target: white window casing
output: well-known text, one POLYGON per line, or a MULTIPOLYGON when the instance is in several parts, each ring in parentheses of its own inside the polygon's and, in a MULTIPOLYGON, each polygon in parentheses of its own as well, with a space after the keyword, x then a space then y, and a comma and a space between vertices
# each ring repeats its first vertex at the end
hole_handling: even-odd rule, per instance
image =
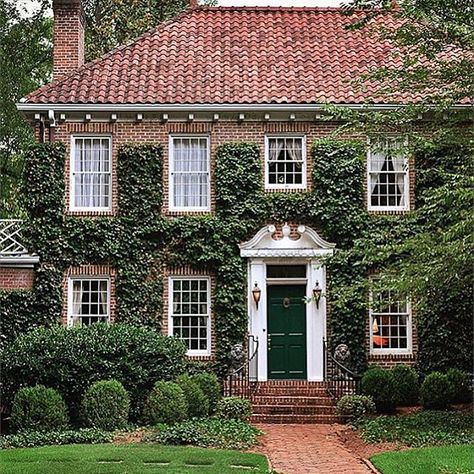
POLYGON ((307 188, 307 168, 306 137, 303 135, 265 135, 265 189, 270 190, 294 190, 307 188))
POLYGON ((112 207, 112 137, 107 135, 72 135, 71 140, 70 169, 70 197, 69 210, 74 211, 110 211, 112 207))
POLYGON ((372 290, 370 296, 369 324, 370 344, 370 353, 375 355, 378 354, 404 354, 408 355, 412 354, 412 322, 411 305, 409 300, 403 298, 393 299, 390 290, 375 294, 372 290), (378 306, 374 308, 374 298, 378 298, 379 302, 378 306))
POLYGON ((170 276, 168 280, 168 321, 169 335, 177 337, 183 341, 187 347, 187 354, 197 356, 209 356, 211 353, 211 281, 210 277, 202 276, 170 276))
POLYGON ((169 210, 189 212, 210 211, 210 140, 208 135, 170 135, 169 142, 169 210))
POLYGON ((76 326, 89 325, 98 322, 110 323, 110 278, 106 277, 80 276, 75 276, 68 279, 68 326, 76 326))
MULTIPOLYGON (((369 143, 367 158, 367 194, 368 210, 397 211, 406 211, 410 209, 409 194, 409 164, 408 159, 403 150, 400 139, 394 138, 390 138, 377 142, 369 143)), ((406 142, 402 145, 406 146, 406 142)))

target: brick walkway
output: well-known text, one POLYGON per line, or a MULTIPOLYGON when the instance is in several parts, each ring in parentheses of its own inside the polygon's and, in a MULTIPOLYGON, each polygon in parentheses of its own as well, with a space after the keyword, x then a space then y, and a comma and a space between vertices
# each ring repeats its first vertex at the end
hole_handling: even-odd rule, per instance
POLYGON ((294 424, 259 424, 259 428, 266 433, 261 439, 261 446, 257 448, 259 452, 267 455, 270 459, 273 469, 277 472, 283 474, 369 474, 373 472, 364 464, 362 460, 345 448, 338 437, 338 431, 345 428, 341 425, 317 424, 298 425, 294 424))

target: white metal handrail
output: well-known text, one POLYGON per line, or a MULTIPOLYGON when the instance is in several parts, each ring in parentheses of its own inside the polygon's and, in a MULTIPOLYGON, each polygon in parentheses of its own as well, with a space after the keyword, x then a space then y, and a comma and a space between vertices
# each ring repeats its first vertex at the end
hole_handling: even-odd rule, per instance
POLYGON ((19 219, 0 219, 0 257, 8 256, 9 257, 27 255, 28 251, 22 242, 23 238, 21 233, 23 228, 23 221, 19 219))

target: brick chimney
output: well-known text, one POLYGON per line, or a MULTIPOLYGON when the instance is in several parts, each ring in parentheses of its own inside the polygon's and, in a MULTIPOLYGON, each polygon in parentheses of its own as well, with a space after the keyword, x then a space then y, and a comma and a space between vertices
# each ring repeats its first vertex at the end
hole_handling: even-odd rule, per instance
POLYGON ((53 80, 57 80, 66 75, 70 74, 84 64, 84 43, 85 21, 84 12, 82 7, 81 0, 53 0, 54 26, 53 45, 53 80))

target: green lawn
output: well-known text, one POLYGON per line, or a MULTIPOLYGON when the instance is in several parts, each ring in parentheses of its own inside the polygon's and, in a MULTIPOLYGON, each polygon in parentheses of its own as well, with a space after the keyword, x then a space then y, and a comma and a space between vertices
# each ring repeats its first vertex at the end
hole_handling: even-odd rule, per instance
POLYGON ((119 445, 106 444, 102 445, 74 445, 6 450, 0 451, 0 462, 2 474, 110 474, 122 474, 177 473, 181 474, 196 473, 217 474, 250 473, 268 473, 267 462, 264 456, 250 453, 243 453, 236 451, 217 450, 198 448, 164 446, 153 444, 119 445))
POLYGON ((474 473, 474 445, 453 445, 440 447, 422 448, 396 452, 389 452, 375 455, 370 459, 377 469, 383 474, 469 474, 474 473))

